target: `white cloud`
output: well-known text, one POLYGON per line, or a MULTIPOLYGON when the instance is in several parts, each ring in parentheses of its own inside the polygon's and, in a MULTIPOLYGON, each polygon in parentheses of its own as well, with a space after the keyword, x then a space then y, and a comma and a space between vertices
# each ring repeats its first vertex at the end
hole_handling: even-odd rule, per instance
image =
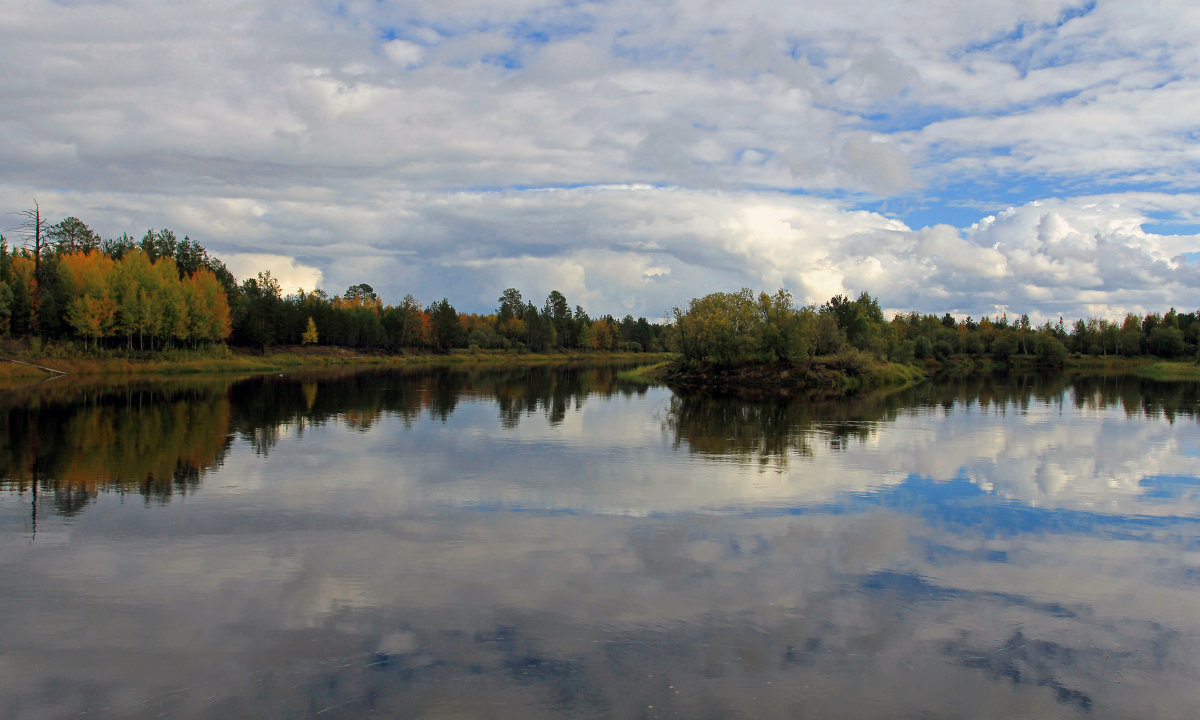
POLYGON ((401 66, 408 66, 415 65, 421 62, 424 54, 424 50, 420 45, 402 40, 392 40, 384 45, 384 52, 390 60, 401 66))
POLYGON ((729 285, 789 285, 813 302, 836 292, 867 289, 897 308, 980 313, 999 303, 1047 313, 1145 308, 1191 301, 1196 281, 1192 268, 1174 257, 1196 250, 1196 237, 1146 234, 1140 227, 1151 218, 1199 220, 1195 109, 1200 109, 1200 19, 1188 3, 1160 2, 1152 13, 1124 3, 1100 2, 1081 11, 1071 3, 1039 0, 988 6, 932 1, 884 5, 873 2, 769 4, 762 0, 701 6, 682 0, 653 8, 629 1, 580 6, 553 2, 348 4, 341 10, 263 0, 173 6, 150 2, 59 4, 28 0, 0 17, 0 63, 24 70, 1 77, 0 199, 16 210, 36 196, 62 215, 77 214, 107 235, 165 225, 193 236, 220 254, 263 253, 299 259, 336 287, 362 281, 399 293, 490 298, 493 284, 551 282, 519 269, 526 262, 560 269, 598 311, 629 307, 649 313, 729 285), (892 207, 976 203, 997 220, 961 230, 936 224, 916 230, 873 208, 883 199, 892 207), (1053 197, 1053 212, 1035 210, 1026 200, 1053 197), (453 275, 469 267, 484 290, 453 275))
POLYGON ((322 274, 319 269, 298 263, 294 258, 277 255, 250 253, 235 253, 222 258, 230 270, 238 278, 251 278, 262 272, 269 272, 278 282, 284 294, 289 294, 301 289, 311 291, 322 286, 322 274))
MULTIPOLYGON (((891 310, 982 315, 1002 306, 1040 320, 1162 311, 1171 306, 1189 310, 1200 281, 1200 268, 1182 254, 1200 249, 1200 237, 1149 233, 1141 226, 1166 206, 1184 217, 1195 214, 1200 198, 1187 203, 1182 195, 1100 196, 1045 201, 1007 208, 963 230, 946 225, 915 229, 882 214, 857 210, 841 202, 775 192, 728 192, 640 186, 444 193, 401 193, 333 202, 314 197, 312 203, 280 200, 190 202, 162 196, 137 197, 134 212, 112 212, 113 194, 48 195, 39 199, 50 218, 71 213, 90 219, 104 235, 141 234, 136 221, 189 234, 221 256, 240 279, 270 268, 288 291, 320 285, 332 293, 359 282, 369 282, 390 303, 411 292, 425 302, 448 297, 461 311, 493 310, 500 290, 516 286, 537 303, 553 288, 594 314, 661 316, 672 306, 714 290, 790 288, 800 303, 820 303, 835 295, 869 291, 891 310), (254 252, 238 250, 249 240, 254 252)), ((2 196, 19 208, 21 194, 2 196)))

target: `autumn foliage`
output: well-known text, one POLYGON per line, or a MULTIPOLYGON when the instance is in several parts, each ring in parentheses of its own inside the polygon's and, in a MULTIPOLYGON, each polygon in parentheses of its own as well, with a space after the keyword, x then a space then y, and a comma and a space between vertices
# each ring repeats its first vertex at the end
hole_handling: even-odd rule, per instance
POLYGON ((203 267, 182 278, 173 259, 165 256, 152 264, 142 250, 131 250, 118 261, 98 251, 66 253, 58 257, 59 278, 66 291, 65 320, 76 336, 94 345, 104 341, 118 341, 127 348, 168 347, 184 344, 192 346, 223 341, 231 335, 230 309, 224 292, 213 273, 203 267))

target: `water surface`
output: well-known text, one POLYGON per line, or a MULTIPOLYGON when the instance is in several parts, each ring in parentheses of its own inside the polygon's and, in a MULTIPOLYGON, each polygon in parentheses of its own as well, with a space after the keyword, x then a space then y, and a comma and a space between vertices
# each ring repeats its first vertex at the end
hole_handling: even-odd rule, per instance
POLYGON ((1191 718, 1200 699, 1200 442, 1197 386, 1118 379, 1013 378, 949 382, 838 403, 758 404, 675 396, 669 390, 623 384, 607 369, 289 377, 108 387, 55 386, 0 397, 0 718, 101 717, 488 717, 1191 718))

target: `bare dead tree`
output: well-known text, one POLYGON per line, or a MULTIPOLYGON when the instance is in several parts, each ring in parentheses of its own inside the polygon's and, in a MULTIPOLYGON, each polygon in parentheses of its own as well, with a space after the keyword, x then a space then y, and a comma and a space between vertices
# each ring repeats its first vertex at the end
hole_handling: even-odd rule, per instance
POLYGON ((41 302, 41 297, 39 286, 42 253, 50 241, 47 220, 40 214, 40 207, 35 197, 32 208, 16 212, 23 220, 15 229, 23 239, 25 247, 31 248, 34 259, 34 277, 30 294, 30 313, 29 328, 32 335, 39 335, 39 314, 41 302))
POLYGON ((24 241, 24 246, 32 250, 35 263, 35 272, 40 269, 41 254, 50 241, 48 221, 40 213, 40 207, 35 198, 32 206, 34 207, 13 213, 24 219, 15 229, 24 241))

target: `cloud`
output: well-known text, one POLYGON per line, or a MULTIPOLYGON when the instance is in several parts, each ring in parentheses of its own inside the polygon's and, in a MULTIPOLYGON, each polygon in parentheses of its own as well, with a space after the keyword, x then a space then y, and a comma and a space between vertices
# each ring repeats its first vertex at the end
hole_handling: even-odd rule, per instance
POLYGON ((1046 313, 1160 308, 1191 296, 1196 281, 1188 263, 1173 258, 1196 250, 1195 236, 1145 233, 1149 222, 1195 223, 1200 216, 1194 115, 1200 107, 1200 59, 1193 50, 1200 19, 1188 4, 1164 3, 1153 14, 1108 1, 1084 6, 1050 0, 993 6, 874 2, 771 4, 758 0, 699 8, 683 0, 649 8, 637 3, 446 3, 309 5, 256 0, 175 7, 151 2, 63 4, 30 0, 0 18, 0 62, 24 70, 1 77, 0 201, 17 210, 36 197, 110 235, 164 225, 192 235, 219 254, 270 253, 316 269, 334 288, 366 280, 395 293, 451 298, 473 310, 508 283, 550 284, 545 276, 524 268, 560 269, 597 310, 652 312, 729 285, 789 285, 812 302, 845 290, 868 289, 895 307, 978 314, 1002 304, 1046 313), (1088 209, 1091 197, 1113 205, 1088 209))
POLYGON ((1200 281, 1196 265, 1180 256, 1185 248, 1200 246, 1200 237, 1158 235, 1141 229, 1147 215, 1137 209, 1098 198, 1038 202, 1009 208, 966 229, 943 225, 913 230, 895 219, 832 202, 775 193, 729 193, 676 189, 615 187, 546 191, 536 198, 519 192, 412 198, 396 230, 399 242, 416 254, 396 260, 403 264, 436 264, 464 277, 463 286, 490 288, 477 297, 490 309, 497 291, 512 284, 540 296, 556 287, 594 310, 653 314, 715 289, 789 287, 801 302, 820 303, 835 294, 869 291, 893 309, 980 315, 1006 308, 1042 319, 1159 311, 1186 301, 1200 281))
POLYGON ((1190 218, 1200 210, 1200 198, 1161 194, 1050 199, 1006 208, 965 228, 943 225, 915 229, 882 213, 860 210, 845 202, 777 192, 726 191, 619 185, 614 186, 444 193, 403 193, 330 201, 315 192, 308 203, 284 199, 187 201, 159 195, 136 198, 135 211, 114 211, 112 193, 40 196, 48 217, 74 213, 89 220, 104 236, 142 233, 130 218, 149 218, 147 225, 189 234, 221 256, 240 279, 270 268, 287 291, 318 286, 337 294, 352 284, 367 282, 392 304, 409 292, 426 303, 446 297, 463 311, 492 311, 501 290, 515 286, 537 303, 555 288, 593 314, 662 316, 673 306, 715 290, 789 288, 801 303, 822 303, 835 294, 872 293, 888 310, 973 315, 1026 312, 1038 321, 1163 311, 1172 305, 1184 310, 1200 284, 1200 267, 1186 254, 1200 247, 1200 236, 1151 233, 1142 227, 1163 211, 1190 218))
POLYGON ((409 66, 418 64, 422 59, 424 55, 424 50, 420 45, 402 40, 394 40, 384 44, 384 53, 392 61, 401 66, 409 66))
POLYGON ((278 282, 285 295, 300 289, 312 290, 322 285, 322 274, 319 269, 299 264, 292 258, 278 255, 247 253, 237 253, 221 258, 233 274, 240 279, 255 277, 259 272, 269 272, 278 282))
POLYGON ((342 697, 373 697, 395 706, 496 711, 462 701, 464 682, 485 685, 484 699, 528 696, 531 682, 566 680, 604 702, 639 710, 658 702, 669 682, 684 690, 668 702, 694 716, 714 705, 741 708, 750 676, 765 707, 794 710, 797 683, 815 675, 823 683, 811 700, 824 716, 876 716, 880 690, 907 714, 954 715, 982 696, 997 716, 1070 716, 1080 711, 1059 701, 1058 687, 1086 690, 1098 717, 1129 716, 1148 704, 1186 718, 1195 693, 1162 693, 1163 684, 1191 689, 1196 663, 1193 572, 1183 551, 1197 512, 1193 421, 1150 415, 1131 424, 1120 405, 1096 406, 1094 396, 998 406, 977 400, 903 409, 842 451, 831 446, 828 423, 815 423, 810 456, 795 455, 777 470, 719 455, 681 458, 690 445, 656 433, 669 392, 653 390, 646 396, 595 396, 562 405, 560 423, 531 408, 515 428, 496 422, 512 396, 463 395, 450 418, 383 413, 366 433, 359 412, 285 427, 269 459, 241 440, 188 501, 189 522, 141 518, 169 508, 120 508, 120 498, 101 495, 86 522, 42 518, 32 550, 28 530, 13 522, 4 531, 10 602, 23 604, 3 620, 7 657, 51 658, 0 676, 0 690, 13 707, 45 707, 47 684, 54 682, 54 705, 78 713, 96 707, 166 710, 204 716, 216 703, 309 709, 335 679, 342 697), (402 673, 435 673, 428 689, 376 678, 399 667, 402 673), (516 449, 536 451, 545 461, 534 472, 516 449), (916 673, 923 679, 916 694, 901 687, 916 673), (135 531, 146 526, 158 534, 151 545, 135 531), (247 674, 247 666, 283 669, 247 674))

